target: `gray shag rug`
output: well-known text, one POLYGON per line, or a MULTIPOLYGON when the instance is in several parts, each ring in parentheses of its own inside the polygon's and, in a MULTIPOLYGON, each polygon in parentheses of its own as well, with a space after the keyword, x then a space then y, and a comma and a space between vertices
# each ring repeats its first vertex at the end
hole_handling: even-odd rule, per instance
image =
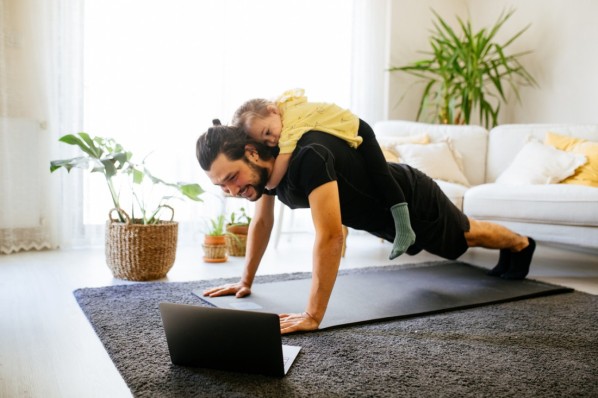
MULTIPOLYGON (((234 278, 181 283, 157 282, 79 289, 73 292, 78 302, 134 396, 139 397, 565 397, 598 397, 598 296, 575 292, 411 318, 351 326, 283 337, 283 344, 298 345, 303 348, 286 377, 276 378, 196 368, 177 367, 171 364, 158 307, 159 302, 169 302, 204 305, 191 291, 238 280, 234 278)), ((280 275, 258 276, 255 283, 261 283, 310 277, 310 272, 280 275)), ((342 270, 341 273, 364 272, 360 270, 342 270)), ((375 267, 366 270, 385 269, 389 267, 375 267)))

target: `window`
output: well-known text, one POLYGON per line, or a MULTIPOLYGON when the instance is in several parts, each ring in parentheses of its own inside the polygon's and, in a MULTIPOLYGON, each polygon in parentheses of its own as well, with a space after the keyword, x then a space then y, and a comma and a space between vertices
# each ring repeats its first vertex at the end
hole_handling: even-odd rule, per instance
MULTIPOLYGON (((224 124, 229 122, 233 112, 245 100, 256 97, 272 98, 286 89, 303 87, 310 100, 333 102, 350 108, 352 23, 352 2, 344 0, 161 0, 104 0, 85 2, 84 113, 85 131, 92 135, 112 137, 132 151, 138 159, 150 153, 149 162, 154 173, 165 179, 197 182, 210 193, 204 196, 205 203, 177 203, 177 221, 198 226, 198 219, 219 211, 219 192, 207 179, 195 160, 195 141, 211 124, 212 118, 220 118, 224 124)), ((84 224, 89 227, 103 228, 111 202, 102 177, 86 174, 84 196, 84 224)))

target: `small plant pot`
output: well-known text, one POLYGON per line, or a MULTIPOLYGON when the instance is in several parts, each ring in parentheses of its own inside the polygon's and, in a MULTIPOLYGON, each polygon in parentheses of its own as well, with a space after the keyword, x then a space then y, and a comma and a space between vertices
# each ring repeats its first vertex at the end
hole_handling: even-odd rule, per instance
POLYGON ((234 234, 226 235, 226 244, 228 252, 231 256, 241 257, 245 256, 246 252, 246 247, 247 235, 234 234))
POLYGON ((246 252, 246 246, 248 230, 248 225, 228 225, 227 228, 226 242, 228 253, 232 256, 241 257, 245 256, 246 252))
POLYGON ((247 235, 249 226, 247 225, 228 225, 226 228, 227 232, 232 234, 239 235, 247 235))
POLYGON ((202 246, 204 253, 203 261, 209 263, 215 263, 226 262, 228 258, 227 255, 227 248, 225 236, 212 236, 206 235, 204 238, 204 242, 202 246))

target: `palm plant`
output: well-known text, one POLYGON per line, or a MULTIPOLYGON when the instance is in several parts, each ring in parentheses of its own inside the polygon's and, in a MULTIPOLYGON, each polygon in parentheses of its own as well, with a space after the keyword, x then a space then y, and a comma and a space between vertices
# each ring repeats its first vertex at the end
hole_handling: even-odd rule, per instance
POLYGON ((537 86, 536 81, 519 61, 520 57, 532 51, 526 51, 508 55, 504 51, 509 46, 528 29, 529 25, 518 32, 501 45, 493 40, 499 30, 512 15, 514 11, 502 12, 494 25, 490 28, 474 32, 470 22, 457 18, 461 30, 458 35, 433 9, 436 19, 430 40, 432 52, 423 52, 430 57, 402 66, 392 67, 388 71, 402 71, 420 78, 425 86, 419 105, 417 120, 422 119, 424 112, 428 113, 428 121, 445 124, 470 124, 477 110, 480 122, 487 128, 496 126, 501 103, 506 103, 505 86, 509 85, 519 102, 520 98, 518 88, 522 86, 537 86))

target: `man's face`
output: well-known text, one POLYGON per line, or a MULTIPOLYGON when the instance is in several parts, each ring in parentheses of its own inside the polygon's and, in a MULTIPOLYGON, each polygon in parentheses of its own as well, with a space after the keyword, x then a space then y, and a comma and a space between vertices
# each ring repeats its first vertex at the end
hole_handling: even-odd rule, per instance
POLYGON ((255 159, 259 159, 257 153, 253 153, 248 159, 246 151, 246 156, 240 160, 230 161, 224 154, 220 154, 214 161, 207 175, 214 184, 220 186, 224 192, 231 195, 245 198, 251 201, 257 201, 262 195, 268 180, 268 169, 255 163, 255 159))

